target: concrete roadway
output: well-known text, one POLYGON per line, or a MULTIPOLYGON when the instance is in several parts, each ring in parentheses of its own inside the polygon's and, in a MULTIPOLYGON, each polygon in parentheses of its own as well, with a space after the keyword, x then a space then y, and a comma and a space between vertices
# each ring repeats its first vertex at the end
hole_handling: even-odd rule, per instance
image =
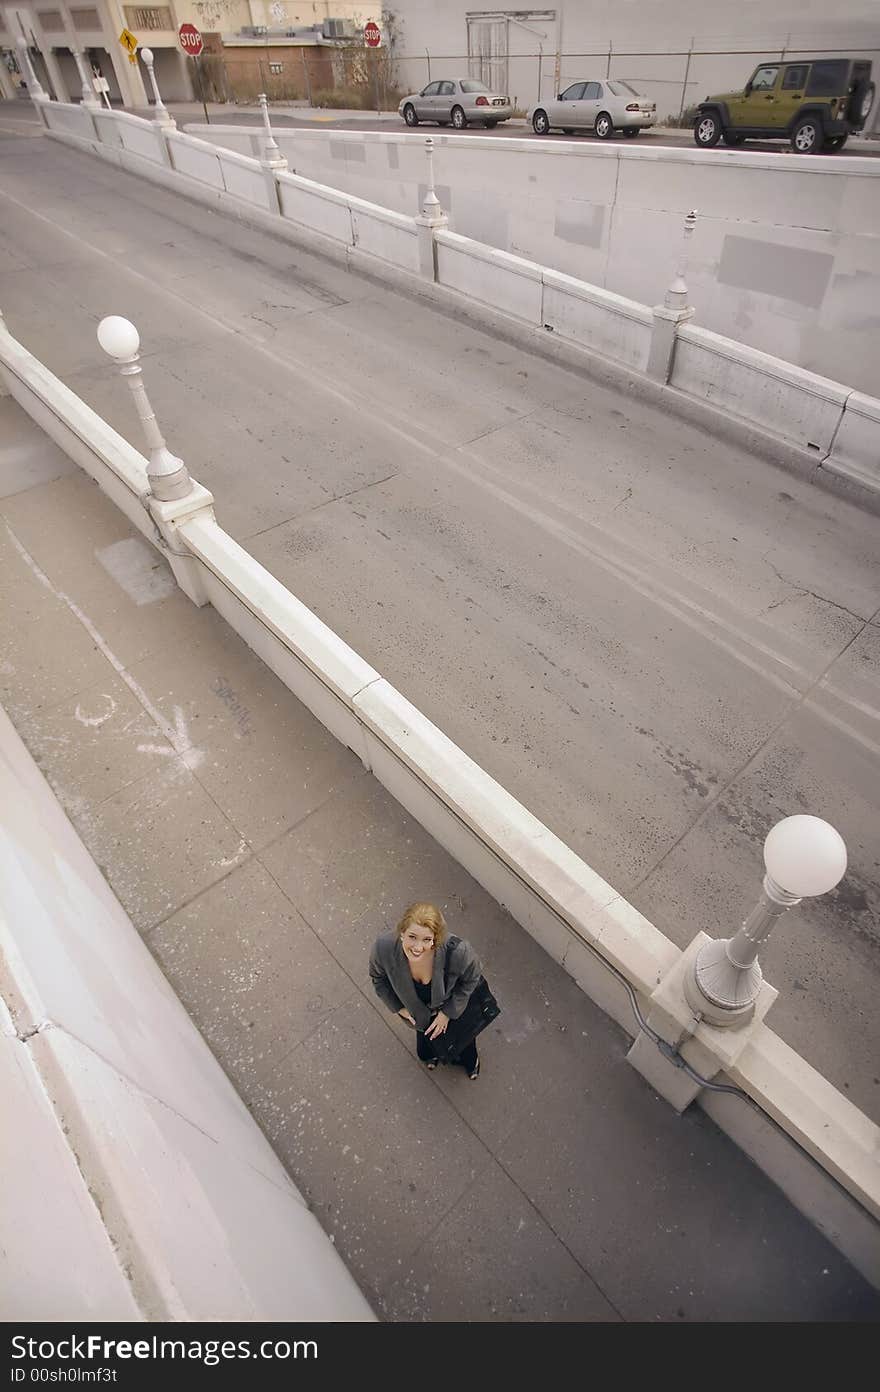
MULTIPOLYGON (((335 112, 331 110, 299 109, 278 104, 272 106, 272 122, 280 126, 380 131, 407 130, 402 120, 396 113, 335 112)), ((512 119, 491 130, 478 125, 468 127, 463 134, 545 141, 572 140, 597 141, 593 134, 584 132, 571 136, 555 131, 546 136, 536 136, 528 120, 512 119)), ((664 127, 644 131, 636 139, 618 133, 611 139, 616 143, 671 147, 695 149, 692 130, 664 127)), ((258 110, 209 104, 208 117, 219 124, 262 124, 262 118, 258 110)), ((725 154, 735 159, 739 153, 791 153, 789 141, 751 141, 738 150, 719 145, 712 152, 725 154)), ((846 155, 873 158, 880 157, 880 140, 850 138, 845 149, 846 155)), ((181 125, 203 121, 204 113, 200 104, 181 104, 177 106, 172 103, 171 108, 181 125)), ((416 132, 425 135, 440 132, 442 128, 421 122, 416 132)), ((460 133, 449 128, 441 133, 460 133)))
POLYGON ((619 393, 493 337, 479 328, 184 201, 4 120, 0 114, 0 303, 11 331, 130 439, 139 440, 127 391, 96 346, 94 326, 108 312, 129 315, 142 331, 148 387, 172 447, 214 493, 221 522, 332 627, 677 942, 733 931, 759 890, 763 836, 778 817, 805 810, 838 825, 850 848, 850 869, 839 891, 789 914, 762 956, 767 975, 782 991, 770 1022, 858 1105, 880 1119, 877 1012, 880 861, 878 853, 880 593, 877 518, 639 401, 637 388, 619 393))
MULTIPOLYGON (((396 112, 370 113, 321 109, 279 103, 272 105, 272 122, 279 127, 290 128, 304 127, 372 131, 405 131, 406 127, 396 112)), ((557 131, 541 138, 535 134, 528 121, 518 118, 504 123, 492 130, 473 125, 456 134, 549 141, 579 139, 595 141, 595 135, 585 132, 572 137, 557 131)), ((220 124, 262 125, 262 117, 258 108, 217 103, 207 103, 208 120, 220 124)), ((643 131, 637 139, 638 145, 695 148, 691 129, 659 128, 643 131)), ((735 160, 740 153, 791 153, 788 141, 751 141, 738 150, 719 145, 712 153, 728 155, 735 160)), ((201 103, 171 103, 167 105, 181 127, 204 122, 204 109, 201 103)), ((852 136, 845 149, 846 156, 880 158, 880 140, 852 136)), ((0 120, 31 120, 30 102, 0 102, 0 120)), ((423 122, 416 130, 425 135, 440 131, 439 127, 423 122)), ((613 138, 614 143, 632 143, 632 138, 617 133, 613 138)))

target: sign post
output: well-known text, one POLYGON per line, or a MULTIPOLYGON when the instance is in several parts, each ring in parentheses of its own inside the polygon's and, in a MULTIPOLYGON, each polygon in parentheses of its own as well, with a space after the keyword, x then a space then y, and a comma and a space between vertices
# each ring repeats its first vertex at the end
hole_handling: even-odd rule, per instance
POLYGON ((93 65, 93 79, 92 83, 94 90, 104 98, 107 109, 112 109, 109 97, 109 82, 101 73, 99 69, 93 65))
POLYGON ((204 45, 201 33, 192 23, 182 23, 178 32, 178 41, 181 48, 186 55, 197 61, 200 94, 206 121, 210 125, 210 120, 207 110, 202 68, 200 60, 204 45))
MULTIPOLYGON (((377 50, 382 46, 382 33, 378 24, 373 20, 368 20, 364 28, 364 43, 366 48, 377 50)), ((377 115, 381 115, 379 80, 379 56, 377 51, 375 58, 374 69, 377 115)))

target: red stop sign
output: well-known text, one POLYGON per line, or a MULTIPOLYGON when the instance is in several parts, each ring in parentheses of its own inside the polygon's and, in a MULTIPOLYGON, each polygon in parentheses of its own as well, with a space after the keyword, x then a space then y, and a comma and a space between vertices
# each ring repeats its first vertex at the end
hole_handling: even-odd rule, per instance
POLYGON ((377 24, 372 20, 367 22, 364 29, 364 36, 365 44, 370 47, 378 47, 381 43, 381 32, 377 24))
POLYGON ((179 33, 179 43, 184 52, 189 56, 196 57, 200 56, 203 50, 203 40, 200 32, 192 23, 185 23, 180 26, 179 33))

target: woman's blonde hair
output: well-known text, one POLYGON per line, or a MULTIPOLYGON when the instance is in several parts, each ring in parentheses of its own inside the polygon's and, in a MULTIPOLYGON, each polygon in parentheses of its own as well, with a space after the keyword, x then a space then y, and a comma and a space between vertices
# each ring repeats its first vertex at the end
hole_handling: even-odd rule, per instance
POLYGON ((406 910, 397 927, 398 934, 401 938, 410 927, 416 924, 427 929, 432 932, 435 948, 441 944, 446 934, 446 923, 442 913, 437 907, 429 903, 416 902, 410 905, 406 910))

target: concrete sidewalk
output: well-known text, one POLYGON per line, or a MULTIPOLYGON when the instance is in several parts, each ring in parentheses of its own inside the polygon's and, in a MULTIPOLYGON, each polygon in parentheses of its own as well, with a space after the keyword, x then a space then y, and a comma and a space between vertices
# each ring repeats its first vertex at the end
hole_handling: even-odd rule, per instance
POLYGON ((821 1320, 878 1318, 879 1297, 699 1110, 677 1117, 624 1061, 626 1038, 512 920, 393 802, 350 752, 336 742, 210 609, 198 610, 176 589, 165 565, 85 476, 43 437, 8 396, 0 409, 0 698, 106 877, 377 1311, 386 1320, 821 1320), (374 998, 367 973, 368 946, 414 897, 438 902, 456 932, 474 941, 505 1012, 482 1044, 483 1074, 474 1085, 460 1071, 428 1074, 415 1058, 413 1035, 374 998))

